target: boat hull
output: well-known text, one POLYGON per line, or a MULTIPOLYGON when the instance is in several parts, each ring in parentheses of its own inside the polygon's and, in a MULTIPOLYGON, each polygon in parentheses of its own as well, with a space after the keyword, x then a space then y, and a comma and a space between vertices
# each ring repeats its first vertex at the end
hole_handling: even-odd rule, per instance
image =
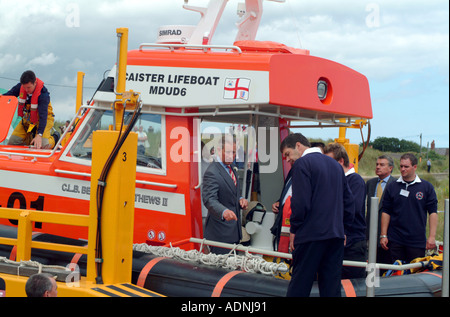
MULTIPOLYGON (((255 273, 229 270, 150 254, 138 251, 133 251, 132 283, 163 295, 173 297, 285 297, 289 281, 282 279, 255 273)), ((441 270, 399 276, 383 277, 379 279, 379 287, 375 288, 375 297, 427 297, 440 296, 442 279, 442 274, 441 270)), ((71 263, 77 265, 81 275, 86 275, 86 255, 63 252, 33 249, 31 260, 50 265, 67 266, 71 263)), ((366 279, 353 279, 351 280, 343 280, 341 293, 343 297, 366 297, 366 279)), ((37 234, 33 237, 34 241, 61 243, 79 246, 86 245, 86 241, 73 239, 47 234, 37 234)), ((0 237, 14 238, 17 233, 16 228, 0 225, 0 237)), ((0 245, 0 256, 14 259, 14 247, 6 245, 0 245)), ((311 291, 311 297, 319 297, 319 290, 316 281, 311 291)))

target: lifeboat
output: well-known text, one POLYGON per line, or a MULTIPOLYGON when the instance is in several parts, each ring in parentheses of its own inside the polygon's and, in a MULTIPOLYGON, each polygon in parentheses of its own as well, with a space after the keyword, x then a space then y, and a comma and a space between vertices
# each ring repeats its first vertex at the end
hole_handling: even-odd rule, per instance
MULTIPOLYGON (((244 225, 247 238, 242 244, 261 253, 273 254, 277 258, 290 256, 277 254, 270 228, 274 225, 275 215, 268 207, 278 200, 281 187, 290 167, 282 159, 278 146, 292 128, 313 128, 336 127, 340 131, 336 141, 344 145, 356 169, 360 155, 359 146, 345 138, 346 129, 370 127, 372 110, 368 80, 364 75, 339 63, 311 55, 308 50, 292 48, 279 43, 255 40, 262 11, 262 1, 248 1, 239 6, 240 19, 236 39, 232 45, 213 45, 211 40, 228 0, 211 0, 206 8, 190 6, 186 1, 183 7, 201 14, 199 24, 194 27, 172 25, 159 28, 157 43, 142 43, 137 49, 127 50, 128 30, 118 29, 118 60, 107 76, 99 85, 89 104, 81 103, 83 72, 78 73, 78 91, 75 116, 52 150, 39 150, 26 146, 0 145, 0 215, 15 215, 0 217, 0 255, 13 262, 25 259, 66 267, 73 262, 91 283, 90 293, 95 286, 92 270, 103 260, 95 255, 96 260, 89 264, 88 258, 96 252, 85 247, 94 238, 92 212, 96 202, 96 194, 104 182, 97 183, 100 168, 94 159, 94 139, 103 131, 122 131, 129 126, 131 135, 136 135, 137 143, 130 151, 116 153, 122 162, 133 160, 133 171, 122 174, 122 189, 131 193, 125 204, 132 209, 129 217, 112 216, 111 221, 131 235, 129 243, 123 246, 123 259, 132 259, 124 269, 118 255, 111 255, 118 269, 107 266, 107 272, 118 270, 125 273, 106 277, 108 281, 129 283, 156 296, 285 296, 288 280, 239 270, 229 270, 146 253, 135 250, 130 254, 132 245, 173 248, 177 243, 183 251, 197 250, 203 238, 203 217, 201 195, 203 166, 213 151, 219 135, 234 132, 242 147, 242 155, 237 160, 242 196, 259 203, 262 208, 246 215, 244 225), (56 245, 55 241, 63 241, 70 250, 52 249, 48 245, 56 245), (30 241, 20 246, 11 240, 22 235, 30 241), (22 218, 34 213, 37 220, 28 222, 22 218), (20 258, 15 257, 15 245, 20 251, 20 258)), ((382 279, 382 287, 376 289, 375 296, 408 295, 433 296, 440 292, 441 272, 431 274, 425 273, 382 279), (395 280, 401 278, 406 284, 400 288, 395 280)), ((13 97, 0 96, 4 114, 0 127, 0 141, 6 140, 17 103, 13 97)), ((342 296, 363 296, 366 287, 363 280, 343 282, 342 296)), ((107 198, 108 208, 116 209, 115 202, 122 197, 119 191, 107 198)), ((111 222, 104 221, 102 231, 109 237, 116 235, 111 222)), ((319 295, 315 285, 311 296, 319 295)), ((118 295, 110 289, 101 292, 118 295)))
MULTIPOLYGON (((269 206, 278 199, 279 189, 289 168, 283 161, 278 149, 281 141, 287 134, 290 127, 303 123, 319 127, 334 126, 343 129, 366 126, 372 117, 369 85, 365 76, 339 63, 310 55, 309 51, 291 48, 279 43, 254 41, 262 7, 252 8, 249 1, 233 45, 223 46, 210 44, 216 25, 227 2, 214 0, 203 11, 185 4, 184 8, 205 12, 189 36, 182 27, 179 31, 161 32, 156 44, 142 43, 138 49, 128 51, 123 84, 117 81, 118 68, 114 64, 108 76, 99 85, 89 105, 81 105, 81 97, 76 105, 77 114, 53 150, 38 150, 23 146, 0 146, 0 205, 4 207, 41 210, 66 213, 87 214, 89 210, 92 148, 92 133, 98 130, 107 130, 118 125, 116 112, 111 106, 116 98, 117 85, 123 85, 125 90, 139 92, 142 103, 141 114, 134 129, 147 139, 137 145, 134 242, 160 245, 192 237, 203 238, 201 193, 203 153, 214 148, 218 134, 233 130, 241 141, 245 156, 239 157, 239 177, 246 182, 242 189, 243 197, 260 202, 264 206, 269 206), (206 144, 202 154, 202 141, 206 144)), ((87 239, 87 231, 82 228, 71 228, 35 222, 33 230, 73 238, 87 239)), ((271 237, 263 237, 266 233, 255 232, 253 241, 262 240, 261 247, 271 237)), ((261 227, 273 221, 274 214, 268 209, 261 227)), ((5 122, 3 137, 7 137, 10 122, 5 122)), ((348 149, 353 148, 344 134, 343 143, 348 149)), ((79 73, 79 89, 82 93, 83 73, 79 73)), ((0 220, 1 225, 16 225, 9 220, 0 220)), ((130 118, 130 112, 125 109, 125 125, 130 118)), ((9 115, 4 117, 10 119, 15 108, 12 104, 9 115)), ((178 30, 174 25, 168 30, 178 30)))

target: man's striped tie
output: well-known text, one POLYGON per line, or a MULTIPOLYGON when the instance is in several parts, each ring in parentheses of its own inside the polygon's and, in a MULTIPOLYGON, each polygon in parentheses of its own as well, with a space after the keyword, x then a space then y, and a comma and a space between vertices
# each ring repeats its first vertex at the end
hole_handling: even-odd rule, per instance
POLYGON ((227 166, 229 170, 230 175, 233 181, 235 186, 237 185, 237 183, 235 175, 232 169, 231 165, 227 165, 227 166))

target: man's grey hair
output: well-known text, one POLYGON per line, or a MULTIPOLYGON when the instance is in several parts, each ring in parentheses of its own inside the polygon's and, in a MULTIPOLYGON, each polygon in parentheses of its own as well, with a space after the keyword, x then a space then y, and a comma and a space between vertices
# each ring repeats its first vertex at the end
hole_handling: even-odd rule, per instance
POLYGON ((381 155, 377 158, 380 159, 386 159, 388 161, 388 165, 392 167, 394 167, 394 161, 390 156, 383 154, 385 155, 381 155))

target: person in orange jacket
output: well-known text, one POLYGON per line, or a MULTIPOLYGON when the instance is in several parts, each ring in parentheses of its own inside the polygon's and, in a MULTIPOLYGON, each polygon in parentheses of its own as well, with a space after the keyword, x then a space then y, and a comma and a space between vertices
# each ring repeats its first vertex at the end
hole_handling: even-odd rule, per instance
POLYGON ((54 116, 50 100, 50 95, 42 80, 36 77, 35 72, 28 70, 21 75, 20 82, 3 95, 9 95, 18 97, 18 116, 23 118, 14 130, 8 142, 9 145, 33 145, 36 149, 45 148, 49 148, 53 147, 54 140, 51 136, 51 130, 54 124, 54 116))

